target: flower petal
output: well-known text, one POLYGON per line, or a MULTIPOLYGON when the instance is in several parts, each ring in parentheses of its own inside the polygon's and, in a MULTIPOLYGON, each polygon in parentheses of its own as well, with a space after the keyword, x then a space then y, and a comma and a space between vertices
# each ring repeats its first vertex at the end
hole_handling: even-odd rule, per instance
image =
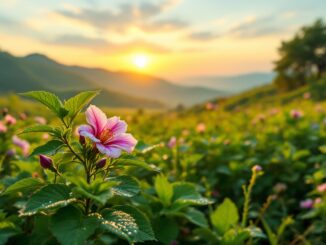
POLYGON ((79 125, 78 131, 79 135, 86 137, 87 137, 92 140, 92 141, 96 143, 99 142, 100 142, 100 140, 96 138, 95 133, 94 135, 94 131, 92 127, 88 125, 81 125, 80 127, 79 125))
POLYGON ((130 134, 123 133, 123 134, 114 135, 111 140, 110 140, 104 145, 109 146, 110 146, 121 149, 129 153, 131 153, 134 149, 137 143, 137 140, 130 134))
POLYGON ((90 105, 86 111, 85 113, 87 122, 93 127, 95 135, 97 135, 102 131, 105 126, 107 122, 107 118, 105 114, 97 107, 93 105, 90 105))
POLYGON ((107 155, 109 157, 114 158, 118 158, 121 154, 121 149, 111 146, 108 145, 104 145, 100 143, 97 143, 96 146, 99 151, 103 154, 107 155))
POLYGON ((115 116, 110 118, 107 121, 106 127, 114 134, 121 134, 126 132, 127 130, 127 123, 119 118, 120 117, 115 116))

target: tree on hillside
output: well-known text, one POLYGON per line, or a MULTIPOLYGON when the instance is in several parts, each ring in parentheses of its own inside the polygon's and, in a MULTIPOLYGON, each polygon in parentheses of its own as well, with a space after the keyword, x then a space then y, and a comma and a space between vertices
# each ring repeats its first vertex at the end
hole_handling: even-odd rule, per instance
POLYGON ((275 63, 275 67, 274 69, 278 74, 274 82, 280 90, 286 91, 294 89, 306 84, 311 79, 317 80, 325 74, 326 70, 326 24, 320 19, 310 26, 302 27, 295 35, 292 39, 282 42, 282 43, 279 49, 280 58, 275 63))

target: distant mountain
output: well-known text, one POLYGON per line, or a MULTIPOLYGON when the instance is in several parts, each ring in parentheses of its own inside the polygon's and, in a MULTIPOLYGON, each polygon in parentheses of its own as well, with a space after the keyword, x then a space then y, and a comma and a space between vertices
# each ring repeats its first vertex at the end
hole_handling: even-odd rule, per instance
POLYGON ((192 105, 219 96, 224 95, 225 93, 212 89, 197 87, 189 87, 177 85, 156 77, 130 72, 114 72, 103 69, 82 67, 78 66, 69 66, 61 64, 41 54, 33 54, 23 57, 17 57, 5 52, 0 52, 0 93, 5 93, 10 91, 17 92, 43 89, 66 95, 79 91, 89 89, 102 89, 101 95, 97 98, 96 103, 103 105, 119 107, 130 107, 159 108, 165 105, 170 106, 176 106, 177 104, 192 105))
POLYGON ((252 88, 271 83, 275 75, 274 73, 270 72, 258 72, 252 73, 243 74, 232 76, 202 76, 189 78, 184 80, 183 82, 188 85, 200 84, 202 86, 209 88, 216 89, 224 91, 231 93, 237 93, 245 91, 252 88))

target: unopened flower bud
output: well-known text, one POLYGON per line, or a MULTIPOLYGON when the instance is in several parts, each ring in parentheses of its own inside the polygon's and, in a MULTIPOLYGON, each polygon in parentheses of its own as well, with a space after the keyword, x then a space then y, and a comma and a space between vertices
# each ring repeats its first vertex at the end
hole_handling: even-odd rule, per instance
POLYGON ((261 172, 262 171, 262 167, 260 165, 256 165, 252 167, 252 171, 255 172, 261 172))
POLYGON ((52 159, 46 156, 41 154, 40 156, 39 154, 39 158, 40 164, 43 168, 47 169, 51 168, 53 163, 52 159))
POLYGON ((80 135, 79 138, 79 142, 82 146, 83 145, 86 143, 86 140, 84 136, 80 135))
POLYGON ((99 160, 96 164, 96 168, 98 169, 103 168, 106 164, 106 158, 103 158, 99 160))
POLYGON ((7 156, 12 157, 14 156, 16 152, 15 149, 9 149, 6 153, 7 156))
POLYGON ((2 111, 2 115, 5 116, 8 114, 8 109, 7 108, 3 108, 2 111))

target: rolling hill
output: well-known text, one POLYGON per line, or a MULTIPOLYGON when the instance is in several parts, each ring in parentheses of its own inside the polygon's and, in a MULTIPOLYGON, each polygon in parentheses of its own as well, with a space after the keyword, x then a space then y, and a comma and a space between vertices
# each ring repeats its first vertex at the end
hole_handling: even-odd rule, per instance
POLYGON ((242 74, 233 76, 205 76, 191 77, 183 81, 184 83, 189 85, 198 84, 205 87, 225 91, 233 94, 246 91, 246 90, 264 85, 272 82, 275 75, 271 72, 257 72, 253 73, 242 74))
POLYGON ((0 52, 0 83, 1 93, 14 92, 20 92, 30 90, 49 90, 61 94, 69 95, 78 91, 89 89, 102 89, 101 95, 97 98, 95 102, 101 105, 116 107, 149 108, 160 108, 166 106, 170 107, 178 104, 191 105, 219 96, 226 95, 223 92, 212 89, 197 87, 189 87, 177 85, 156 77, 130 72, 114 72, 103 69, 63 65, 41 54, 33 54, 23 57, 17 57, 5 52, 0 52))

